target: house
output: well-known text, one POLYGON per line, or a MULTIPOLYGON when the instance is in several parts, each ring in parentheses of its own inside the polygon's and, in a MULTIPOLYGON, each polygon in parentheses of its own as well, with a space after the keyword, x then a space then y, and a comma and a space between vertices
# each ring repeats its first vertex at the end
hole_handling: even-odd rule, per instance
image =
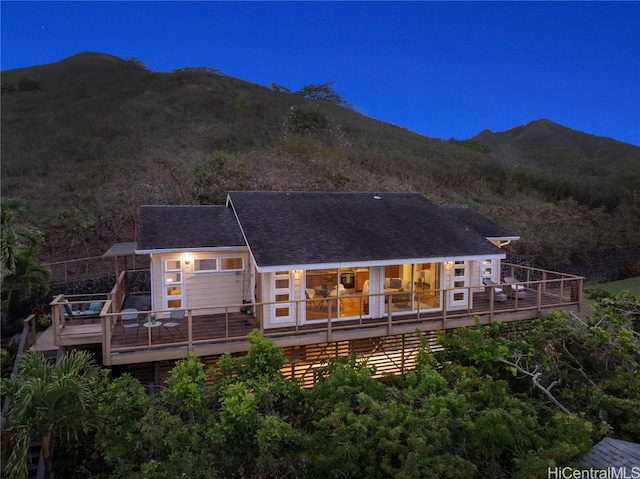
POLYGON ((495 321, 509 322, 530 319, 553 308, 579 309, 582 277, 504 264, 504 244, 520 239, 471 208, 460 205, 437 206, 418 193, 276 192, 229 192, 225 206, 141 206, 139 212, 135 242, 113 255, 148 255, 150 259, 150 307, 132 314, 127 305, 126 272, 122 272, 113 291, 108 295, 94 330, 82 332, 65 311, 67 298, 58 298, 52 303, 58 344, 101 343, 105 365, 144 363, 179 359, 190 351, 204 357, 216 357, 226 352, 242 352, 248 349, 247 333, 256 327, 285 350, 293 369, 308 364, 307 374, 324 356, 357 353, 373 358, 376 354, 384 356, 380 363, 410 366, 416 346, 415 329, 427 332, 495 321), (514 279, 518 294, 507 299, 500 289, 505 271, 514 279), (184 311, 184 319, 176 326, 172 314, 184 311), (138 320, 124 328, 125 318, 138 320), (167 323, 175 328, 165 331, 167 323))
POLYGON ((269 303, 269 307, 255 310, 263 329, 327 320, 331 318, 347 320, 362 314, 373 317, 383 316, 391 306, 397 314, 440 309, 445 299, 450 310, 469 308, 473 304, 472 285, 481 290, 483 277, 500 282, 500 260, 506 256, 499 246, 518 238, 468 207, 438 207, 418 193, 384 193, 231 192, 225 206, 142 206, 139 212, 136 253, 151 255, 152 291, 152 309, 198 308, 198 314, 212 314, 217 304, 269 303), (291 301, 306 298, 315 300, 297 313, 291 301), (446 298, 438 291, 447 287, 446 298), (364 291, 368 293, 366 298, 358 297, 364 291), (404 293, 388 296, 384 293, 404 293))

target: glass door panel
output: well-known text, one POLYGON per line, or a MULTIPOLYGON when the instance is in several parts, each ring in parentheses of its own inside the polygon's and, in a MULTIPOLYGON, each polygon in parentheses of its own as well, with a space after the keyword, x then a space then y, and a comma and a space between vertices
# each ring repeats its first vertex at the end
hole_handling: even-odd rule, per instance
POLYGON ((494 277, 494 267, 493 260, 490 259, 486 259, 481 262, 481 279, 489 279, 493 281, 494 280, 493 275, 494 277))
POLYGON ((272 315, 274 322, 286 322, 293 319, 291 298, 292 296, 292 284, 291 273, 288 271, 279 271, 272 274, 272 288, 271 301, 275 302, 276 304, 271 305, 272 315))
POLYGON ((178 308, 184 307, 184 280, 182 260, 180 259, 168 259, 163 262, 163 309, 178 308))
POLYGON ((468 302, 469 289, 467 288, 469 280, 468 269, 468 265, 466 261, 455 261, 453 264, 451 274, 451 283, 450 287, 454 289, 449 290, 449 306, 466 306, 468 302))

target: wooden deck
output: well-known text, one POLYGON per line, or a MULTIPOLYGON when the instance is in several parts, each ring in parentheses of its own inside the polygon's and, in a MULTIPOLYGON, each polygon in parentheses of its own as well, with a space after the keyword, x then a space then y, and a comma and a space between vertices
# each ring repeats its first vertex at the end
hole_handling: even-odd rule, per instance
MULTIPOLYGON (((474 293, 473 308, 453 311, 408 312, 402 315, 398 312, 378 318, 361 317, 328 321, 311 321, 302 325, 263 329, 263 335, 270 338, 281 347, 297 346, 414 333, 416 329, 426 332, 441 329, 452 329, 474 325, 476 318, 483 324, 533 319, 553 309, 579 310, 579 302, 561 297, 559 291, 549 290, 539 295, 530 290, 524 299, 511 298, 504 302, 490 304, 484 293, 474 293)), ((183 358, 190 350, 201 356, 213 356, 226 353, 245 352, 249 349, 248 333, 261 327, 252 316, 242 313, 188 316, 177 330, 169 330, 161 326, 153 328, 142 327, 125 330, 116 322, 110 344, 104 351, 104 363, 112 365, 148 362, 183 358)))
MULTIPOLYGON (((114 292, 104 296, 104 305, 97 318, 86 314, 88 302, 98 298, 74 298, 60 294, 51 304, 55 345, 70 346, 101 347, 103 363, 108 366, 173 360, 185 357, 187 353, 193 352, 200 356, 216 356, 226 353, 246 352, 249 348, 248 333, 257 328, 281 348, 334 343, 413 334, 417 330, 425 332, 471 326, 477 320, 482 324, 528 320, 558 309, 579 311, 582 297, 582 277, 524 267, 512 266, 512 277, 518 272, 525 290, 524 298, 510 297, 504 302, 490 301, 487 291, 479 292, 478 286, 468 286, 468 294, 472 295, 472 306, 461 310, 448 307, 446 298, 453 292, 449 289, 432 290, 427 293, 400 293, 386 302, 381 317, 369 317, 364 298, 361 294, 346 295, 340 299, 340 309, 336 310, 336 303, 297 300, 287 302, 294 320, 289 321, 287 326, 267 328, 252 315, 240 312, 241 305, 232 305, 216 308, 224 314, 211 314, 211 308, 186 309, 187 315, 179 328, 166 329, 163 324, 153 327, 144 327, 152 312, 139 309, 138 326, 125 330, 121 327, 120 312, 122 302, 114 292)), ((251 306, 258 312, 271 310, 272 303, 256 303, 251 306)), ((168 311, 154 311, 162 324, 168 311)), ((375 294, 368 297, 373 305, 375 294)))

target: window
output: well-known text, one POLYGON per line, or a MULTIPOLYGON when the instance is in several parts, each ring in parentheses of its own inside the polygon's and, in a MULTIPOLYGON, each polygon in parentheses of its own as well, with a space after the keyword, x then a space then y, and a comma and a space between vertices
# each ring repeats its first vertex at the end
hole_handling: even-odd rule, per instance
POLYGON ((244 257, 201 257, 194 260, 194 274, 211 273, 225 272, 244 271, 244 257))
POLYGON ((165 271, 181 271, 181 261, 179 260, 166 260, 165 263, 165 271))
POLYGON ((493 279, 493 261, 490 259, 486 259, 482 261, 481 266, 481 276, 482 278, 486 278, 493 279))
POLYGON ((226 258, 221 258, 221 271, 240 271, 244 269, 244 261, 242 257, 228 257, 226 258))
POLYGON ((216 258, 204 258, 200 259, 196 259, 194 262, 194 272, 199 273, 210 272, 214 272, 218 270, 218 263, 216 258))

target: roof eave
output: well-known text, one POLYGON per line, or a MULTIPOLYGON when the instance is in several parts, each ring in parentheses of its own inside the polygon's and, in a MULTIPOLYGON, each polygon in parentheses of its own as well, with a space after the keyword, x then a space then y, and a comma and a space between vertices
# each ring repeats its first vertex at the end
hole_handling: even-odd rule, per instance
POLYGON ((490 241, 516 241, 520 240, 520 236, 487 236, 486 239, 490 241))
POLYGON ((142 249, 134 251, 137 254, 170 254, 192 252, 221 252, 226 251, 249 250, 244 244, 239 246, 230 246, 208 247, 199 247, 177 248, 162 248, 142 249))
POLYGON ((258 273, 266 273, 279 271, 302 270, 325 269, 351 267, 368 267, 385 266, 401 264, 428 263, 439 263, 459 261, 467 261, 491 259, 502 259, 506 258, 506 253, 493 253, 495 254, 472 255, 465 255, 434 257, 412 258, 366 261, 354 261, 323 263, 316 263, 281 265, 256 266, 258 273))

